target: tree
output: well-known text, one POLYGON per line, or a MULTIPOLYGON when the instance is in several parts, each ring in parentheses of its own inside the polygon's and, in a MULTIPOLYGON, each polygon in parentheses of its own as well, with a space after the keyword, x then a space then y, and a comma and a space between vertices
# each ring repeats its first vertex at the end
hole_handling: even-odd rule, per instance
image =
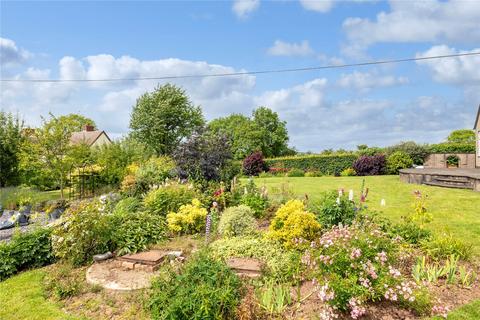
POLYGON ((0 111, 0 187, 4 187, 10 185, 16 185, 19 181, 19 155, 21 146, 23 139, 22 135, 23 123, 15 116, 10 113, 0 111))
POLYGON ((138 99, 133 109, 130 122, 130 127, 132 130, 132 137, 154 149, 157 155, 170 154, 182 140, 188 137, 205 123, 200 107, 194 106, 182 89, 170 84, 157 87, 153 92, 147 92, 138 99))
POLYGON ((266 107, 260 107, 253 111, 253 121, 260 130, 261 132, 261 151, 265 157, 273 157, 285 154, 288 150, 288 144, 289 138, 285 120, 281 121, 277 113, 266 107))
POLYGON ((473 130, 465 129, 463 129, 459 130, 453 130, 447 138, 447 141, 453 143, 475 143, 476 139, 475 134, 473 130))
POLYGON ((96 124, 93 120, 78 114, 67 114, 69 115, 65 115, 57 117, 57 121, 63 125, 67 130, 67 131, 71 133, 75 132, 82 131, 85 125, 89 125, 94 127, 95 128, 96 128, 96 124))

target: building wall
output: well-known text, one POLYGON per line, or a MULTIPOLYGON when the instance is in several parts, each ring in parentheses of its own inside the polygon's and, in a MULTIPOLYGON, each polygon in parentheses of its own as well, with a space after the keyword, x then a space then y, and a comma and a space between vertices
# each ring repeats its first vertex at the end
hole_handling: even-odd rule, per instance
POLYGON ((425 168, 447 168, 446 158, 450 155, 455 155, 459 157, 459 168, 475 168, 476 164, 478 167, 480 164, 480 159, 478 155, 473 154, 457 153, 447 153, 445 154, 432 154, 428 156, 424 164, 425 168))
POLYGON ((101 146, 107 144, 111 144, 111 142, 108 138, 105 133, 102 133, 98 138, 92 145, 92 147, 96 147, 101 146))
MULTIPOLYGON (((480 168, 480 130, 477 129, 477 135, 476 152, 476 167, 479 168, 480 168)), ((477 123, 477 128, 480 128, 480 123, 478 125, 477 123)), ((480 122, 480 118, 479 121, 480 122)))

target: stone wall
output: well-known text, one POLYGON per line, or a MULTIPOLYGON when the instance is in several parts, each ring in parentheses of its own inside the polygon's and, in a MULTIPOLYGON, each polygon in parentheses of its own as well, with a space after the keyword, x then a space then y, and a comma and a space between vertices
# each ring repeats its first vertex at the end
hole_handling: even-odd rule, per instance
POLYGON ((443 154, 430 154, 424 163, 425 168, 447 168, 446 158, 450 155, 454 155, 458 156, 459 160, 459 168, 476 168, 476 158, 477 158, 475 154, 455 153, 447 153, 443 154))

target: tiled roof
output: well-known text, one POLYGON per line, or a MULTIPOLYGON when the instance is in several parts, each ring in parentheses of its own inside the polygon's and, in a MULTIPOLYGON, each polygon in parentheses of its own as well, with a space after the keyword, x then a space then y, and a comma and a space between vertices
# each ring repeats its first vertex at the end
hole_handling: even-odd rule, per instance
POLYGON ((84 143, 88 145, 89 146, 93 145, 96 140, 105 132, 103 131, 98 130, 96 131, 84 131, 76 132, 72 133, 72 135, 69 141, 73 144, 79 144, 84 143))

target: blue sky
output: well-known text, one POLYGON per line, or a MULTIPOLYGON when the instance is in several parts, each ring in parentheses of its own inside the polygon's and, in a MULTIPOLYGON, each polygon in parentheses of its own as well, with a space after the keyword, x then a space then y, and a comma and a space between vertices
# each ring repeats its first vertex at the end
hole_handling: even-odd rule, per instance
MULTIPOLYGON (((80 79, 140 77, 261 70, 352 63, 366 61, 480 51, 480 1, 360 1, 271 1, 249 0, 239 1, 59 2, 34 2, 2 1, 0 23, 1 77, 5 79, 80 79)), ((177 84, 183 86, 194 102, 201 105, 208 120, 234 112, 248 114, 258 105, 265 105, 275 110, 288 124, 292 145, 303 151, 317 151, 327 148, 355 148, 356 144, 386 145, 404 140, 415 140, 419 142, 437 142, 443 140, 451 129, 472 127, 476 110, 480 102, 480 56, 321 71, 208 79, 176 80, 177 84)), ((114 137, 127 133, 131 108, 140 94, 155 87, 159 83, 151 80, 104 84, 66 83, 2 83, 0 109, 17 112, 32 126, 40 124, 40 115, 79 112, 89 116, 114 137)))

